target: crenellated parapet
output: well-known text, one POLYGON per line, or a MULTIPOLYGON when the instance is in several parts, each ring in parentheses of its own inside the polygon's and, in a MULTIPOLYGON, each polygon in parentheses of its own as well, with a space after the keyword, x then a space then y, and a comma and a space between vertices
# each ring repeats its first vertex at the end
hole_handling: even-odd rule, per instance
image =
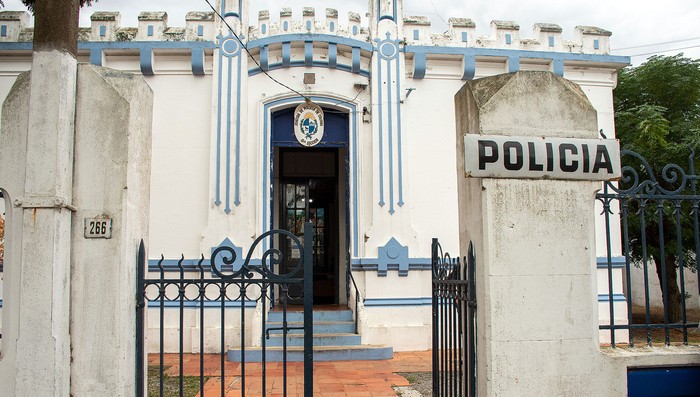
POLYGON ((360 13, 349 12, 346 19, 340 20, 337 9, 326 8, 324 18, 320 18, 315 9, 311 7, 304 7, 301 11, 299 18, 295 18, 291 8, 284 8, 279 11, 279 20, 275 21, 270 20, 270 10, 263 10, 258 13, 258 26, 250 26, 249 31, 249 36, 251 40, 286 34, 320 34, 335 35, 358 39, 367 39, 368 33, 367 27, 362 27, 361 22, 360 13))
POLYGON ((470 47, 481 48, 577 53, 598 54, 609 54, 611 32, 596 27, 586 26, 576 26, 574 34, 574 40, 564 40, 562 36, 562 28, 555 24, 543 23, 534 24, 532 38, 521 38, 520 27, 516 22, 495 20, 490 23, 490 31, 488 36, 478 36, 475 23, 471 19, 461 18, 450 18, 448 22, 448 31, 442 34, 431 33, 431 22, 427 17, 416 16, 414 17, 405 17, 403 21, 403 34, 406 45, 427 46, 470 47))

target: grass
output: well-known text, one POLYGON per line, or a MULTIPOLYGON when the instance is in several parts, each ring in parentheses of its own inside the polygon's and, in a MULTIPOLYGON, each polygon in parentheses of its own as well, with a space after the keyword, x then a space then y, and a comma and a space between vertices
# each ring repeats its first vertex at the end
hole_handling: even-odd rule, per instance
MULTIPOLYGON (((179 376, 167 376, 167 369, 170 367, 164 367, 163 388, 163 397, 179 397, 180 393, 179 376)), ((155 365, 150 365, 148 368, 148 396, 160 396, 160 381, 159 366, 155 365)), ((183 397, 195 397, 199 391, 199 376, 183 376, 183 397)), ((206 383, 208 377, 204 377, 204 383, 206 383)))

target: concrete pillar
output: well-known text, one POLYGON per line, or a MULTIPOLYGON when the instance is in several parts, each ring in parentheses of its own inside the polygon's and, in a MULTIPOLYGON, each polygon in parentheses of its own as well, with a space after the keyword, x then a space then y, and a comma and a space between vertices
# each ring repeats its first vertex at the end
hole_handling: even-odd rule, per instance
POLYGON ((75 215, 72 229, 73 243, 71 259, 71 339, 72 345, 71 396, 131 396, 135 391, 135 315, 136 257, 139 241, 148 237, 153 93, 142 77, 91 65, 81 65, 79 69, 76 112, 74 194, 75 215), (90 236, 91 222, 100 222, 100 218, 111 231, 108 236, 100 230, 90 236))
POLYGON ((598 346, 597 292, 595 279, 594 198, 601 182, 542 179, 465 178, 464 159, 464 134, 474 134, 528 137, 597 138, 597 114, 581 89, 576 85, 549 72, 517 72, 468 82, 455 96, 458 152, 457 156, 460 235, 461 252, 466 253, 469 240, 475 244, 477 263, 477 387, 479 396, 565 396, 582 395, 581 387, 585 384, 585 395, 613 395, 609 386, 596 381, 602 370, 603 361, 598 346))

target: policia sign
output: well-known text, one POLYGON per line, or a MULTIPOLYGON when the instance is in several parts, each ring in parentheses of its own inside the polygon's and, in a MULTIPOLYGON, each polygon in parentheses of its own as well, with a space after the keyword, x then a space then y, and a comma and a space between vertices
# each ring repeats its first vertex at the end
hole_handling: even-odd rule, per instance
POLYGON ((549 179, 586 180, 611 180, 618 179, 621 173, 619 144, 618 140, 603 139, 546 138, 530 137, 493 136, 473 134, 468 134, 464 136, 465 152, 465 176, 470 177, 549 179))

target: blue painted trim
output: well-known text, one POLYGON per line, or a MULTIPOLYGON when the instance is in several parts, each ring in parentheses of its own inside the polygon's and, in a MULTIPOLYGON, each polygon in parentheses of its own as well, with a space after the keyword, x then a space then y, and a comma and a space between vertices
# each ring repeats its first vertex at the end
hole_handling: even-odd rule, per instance
POLYGON ((384 178, 383 149, 383 97, 382 93, 383 91, 383 78, 381 64, 382 66, 382 58, 377 56, 377 62, 378 90, 377 88, 378 96, 378 106, 379 118, 378 123, 379 135, 378 139, 379 145, 379 197, 378 205, 382 208, 385 204, 384 197, 384 178))
POLYGON ((0 36, 3 37, 7 37, 7 25, 1 25, 0 28, 0 36))
POLYGON ((397 108, 397 157, 398 165, 397 163, 398 173, 398 206, 401 207, 404 205, 403 194, 402 161, 402 120, 401 107, 402 103, 401 98, 401 64, 397 58, 396 65, 396 86, 397 108))
POLYGON ((142 74, 146 76, 150 76, 154 75, 153 66, 153 59, 152 55, 153 53, 151 48, 145 48, 140 50, 140 67, 142 74))
POLYGON ((388 133, 387 131, 388 139, 388 151, 389 173, 389 212, 392 216, 395 212, 394 207, 394 173, 393 150, 393 116, 392 95, 391 84, 392 86, 391 60, 387 60, 387 93, 388 133))
POLYGON ((505 43, 508 45, 512 44, 512 38, 511 34, 507 34, 509 33, 505 34, 505 43))
MULTIPOLYGON (((99 28, 99 36, 101 37, 105 37, 106 35, 106 26, 104 25, 100 25, 99 28)), ((3 33, 2 36, 6 36, 7 35, 3 33)), ((3 27, 5 27, 4 24, 3 27)))
POLYGON ((468 32, 462 32, 462 42, 467 43, 468 41, 468 32))
POLYGON ((554 47, 555 45, 555 40, 554 36, 549 36, 548 39, 548 43, 549 47, 554 47))
MULTIPOLYGON (((610 265, 611 268, 617 268, 622 269, 626 267, 626 257, 622 256, 621 257, 616 256, 612 257, 611 256, 610 265)), ((597 257, 596 263, 598 269, 608 269, 608 261, 607 257, 597 257)))
POLYGON ((215 205, 220 207, 221 203, 221 149, 222 127, 221 123, 222 113, 222 92, 223 76, 222 72, 223 68, 222 64, 223 62, 223 57, 222 52, 220 49, 218 52, 219 57, 218 62, 218 86, 217 93, 218 97, 217 112, 217 139, 216 162, 216 179, 215 183, 216 187, 215 192, 215 205))
POLYGON ((266 24, 262 24, 261 26, 261 30, 262 34, 266 34, 267 32, 267 26, 266 24))
POLYGON ((251 49, 273 44, 278 44, 288 42, 302 42, 331 43, 352 47, 357 47, 368 52, 373 52, 373 46, 369 43, 355 39, 325 34, 313 34, 303 33, 301 34, 285 34, 262 38, 250 41, 247 45, 248 49, 253 50, 251 49))
MULTIPOLYGON (((205 75, 204 66, 204 51, 201 47, 197 49, 192 49, 192 63, 191 61, 192 69, 192 73, 197 76, 201 76, 205 75)), ((91 54, 92 56, 92 51, 91 54)))
POLYGON ((283 29, 284 31, 288 31, 289 29, 289 23, 288 21, 284 21, 283 24, 283 29))
POLYGON ((337 68, 337 44, 333 43, 329 43, 328 48, 328 60, 329 58, 328 64, 329 68, 337 68))
POLYGON ((311 30, 312 26, 311 22, 312 21, 308 20, 306 22, 306 28, 309 32, 311 30))
POLYGON ((238 59, 237 70, 237 86, 236 88, 237 94, 236 113, 237 111, 236 122, 236 147, 235 170, 235 186, 234 205, 238 207, 241 203, 240 194, 240 160, 241 156, 240 152, 241 130, 241 120, 242 114, 241 109, 242 91, 241 87, 242 75, 242 65, 243 59, 239 55, 238 59))
MULTIPOLYGON (((282 43, 282 68, 286 68, 290 67, 291 63, 291 43, 289 42, 284 42, 286 43, 282 43)), ((249 75, 251 75, 250 72, 249 70, 249 75)), ((269 69, 269 64, 268 67, 269 69)))
POLYGON ((413 32, 413 39, 415 40, 419 40, 420 38, 420 31, 418 29, 414 29, 413 32))
POLYGON ((393 236, 383 247, 378 247, 377 270, 377 276, 382 277, 386 277, 387 275, 388 265, 398 266, 398 273, 400 277, 407 277, 409 270, 408 255, 409 251, 408 246, 401 245, 393 236))
POLYGON ((231 213, 230 197, 231 163, 231 109, 232 89, 233 69, 232 65, 233 59, 229 57, 227 64, 227 79, 228 83, 227 87, 226 114, 226 152, 225 163, 226 167, 225 172, 225 207, 224 211, 227 215, 231 213))
MULTIPOLYGON (((613 294, 613 302, 626 302, 626 296, 623 294, 613 294)), ((598 302, 609 302, 610 298, 609 294, 599 294, 598 297, 598 302)))
MULTIPOLYGON (((358 206, 358 167, 357 133, 358 128, 354 116, 349 117, 350 140, 353 149, 350 154, 350 160, 353 165, 353 175, 350 176, 353 186, 353 196, 351 197, 353 218, 352 231, 352 242, 354 249, 354 255, 358 254, 359 229, 358 206)), ((286 104, 302 103, 298 97, 275 100, 264 105, 263 136, 262 170, 271 170, 270 126, 269 121, 271 114, 271 108, 286 104)), ((268 184, 268 173, 263 171, 262 195, 263 199, 262 232, 268 231, 271 227, 271 220, 270 213, 272 210, 269 198, 272 193, 268 184)), ((356 114, 357 110, 356 105, 349 102, 321 96, 310 96, 309 98, 316 103, 321 104, 326 103, 348 109, 350 115, 356 114)), ((267 250, 267 239, 263 241, 263 251, 267 250)))
POLYGON ((426 53, 416 53, 413 58, 413 63, 414 67, 413 78, 416 79, 423 79, 425 76, 427 65, 426 53))
POLYGON ((352 47, 352 67, 351 72, 354 73, 359 73, 360 71, 361 63, 360 52, 360 48, 356 47, 352 47))
POLYGON ((269 51, 268 46, 264 46, 260 48, 260 66, 261 70, 266 71, 270 70, 269 69, 269 51))
MULTIPOLYGON (((407 267, 401 269, 399 264, 395 263, 388 263, 386 269, 388 271, 413 271, 430 271, 432 268, 431 258, 416 258, 406 257, 407 267)), ((351 261, 351 271, 379 271, 380 265, 379 266, 380 258, 353 258, 351 261)))
POLYGON ((597 50, 600 48, 600 44, 598 39, 594 39, 593 44, 594 49, 597 50))
POLYGON ((352 34, 354 35, 358 35, 358 28, 357 26, 353 26, 352 29, 352 34))
POLYGON ((204 26, 202 25, 198 25, 197 30, 197 34, 199 37, 203 37, 204 35, 204 26))
MULTIPOLYGON (((284 58, 283 62, 279 63, 269 64, 268 66, 269 70, 274 70, 286 68, 301 67, 307 67, 306 61, 290 61, 288 66, 284 66, 284 58)), ((313 61, 312 66, 315 67, 320 67, 331 68, 329 62, 325 61, 320 61, 316 60, 318 61, 313 61)), ((347 65, 337 64, 334 69, 347 72, 352 73, 352 67, 347 65)), ((248 70, 248 76, 254 76, 262 73, 262 69, 256 67, 248 70)), ((368 78, 371 76, 370 72, 367 70, 360 70, 359 72, 355 73, 368 78)))
MULTIPOLYGON (((223 302, 219 301, 208 301, 204 300, 204 309, 212 309, 221 308, 223 302)), ((201 306, 199 301, 184 301, 181 306, 187 309, 199 309, 201 306)), ((180 303, 177 299, 176 301, 164 301, 162 306, 166 309, 171 309, 180 308, 180 303)), ((241 308, 241 301, 234 301, 226 300, 223 307, 231 309, 241 308)), ((244 308, 249 309, 253 309, 257 306, 257 302, 246 300, 244 303, 244 308)), ((154 301, 148 301, 148 308, 160 308, 160 301, 156 300, 154 301)))
POLYGON ((558 76, 563 77, 564 75, 564 61, 561 59, 553 59, 552 62, 552 72, 558 76))
POLYGON ((335 30, 335 22, 331 21, 329 24, 329 30, 332 32, 336 31, 335 30))
POLYGON ((432 297, 416 297, 414 298, 368 298, 363 301, 364 307, 394 307, 417 306, 432 306, 432 297))
POLYGON ((148 37, 154 36, 154 26, 152 25, 148 25, 147 28, 147 36, 150 36, 148 37))
POLYGON ((240 18, 240 15, 238 13, 234 12, 228 12, 224 14, 224 18, 231 17, 240 18))
POLYGON ((462 80, 473 80, 475 76, 476 68, 476 57, 474 56, 465 55, 463 58, 463 71, 462 80))
POLYGON ((384 15, 379 18, 379 21, 386 20, 394 21, 394 17, 389 15, 384 15))
POLYGON ((306 41, 304 47, 305 66, 313 66, 313 42, 311 41, 306 41))
POLYGON ((520 58, 517 56, 510 56, 507 63, 508 65, 508 69, 509 73, 514 73, 518 71, 520 67, 520 58))
POLYGON ((98 66, 102 66, 102 58, 103 60, 102 54, 103 54, 102 50, 96 49, 92 49, 94 50, 90 50, 90 64, 98 66))
POLYGON ((574 61, 604 63, 611 63, 625 65, 630 65, 630 57, 626 56, 595 54, 589 54, 554 52, 522 50, 463 47, 452 47, 420 46, 410 45, 404 47, 404 52, 409 53, 420 53, 450 55, 464 55, 486 57, 504 57, 509 58, 515 56, 522 58, 547 59, 560 59, 564 61, 574 61))

